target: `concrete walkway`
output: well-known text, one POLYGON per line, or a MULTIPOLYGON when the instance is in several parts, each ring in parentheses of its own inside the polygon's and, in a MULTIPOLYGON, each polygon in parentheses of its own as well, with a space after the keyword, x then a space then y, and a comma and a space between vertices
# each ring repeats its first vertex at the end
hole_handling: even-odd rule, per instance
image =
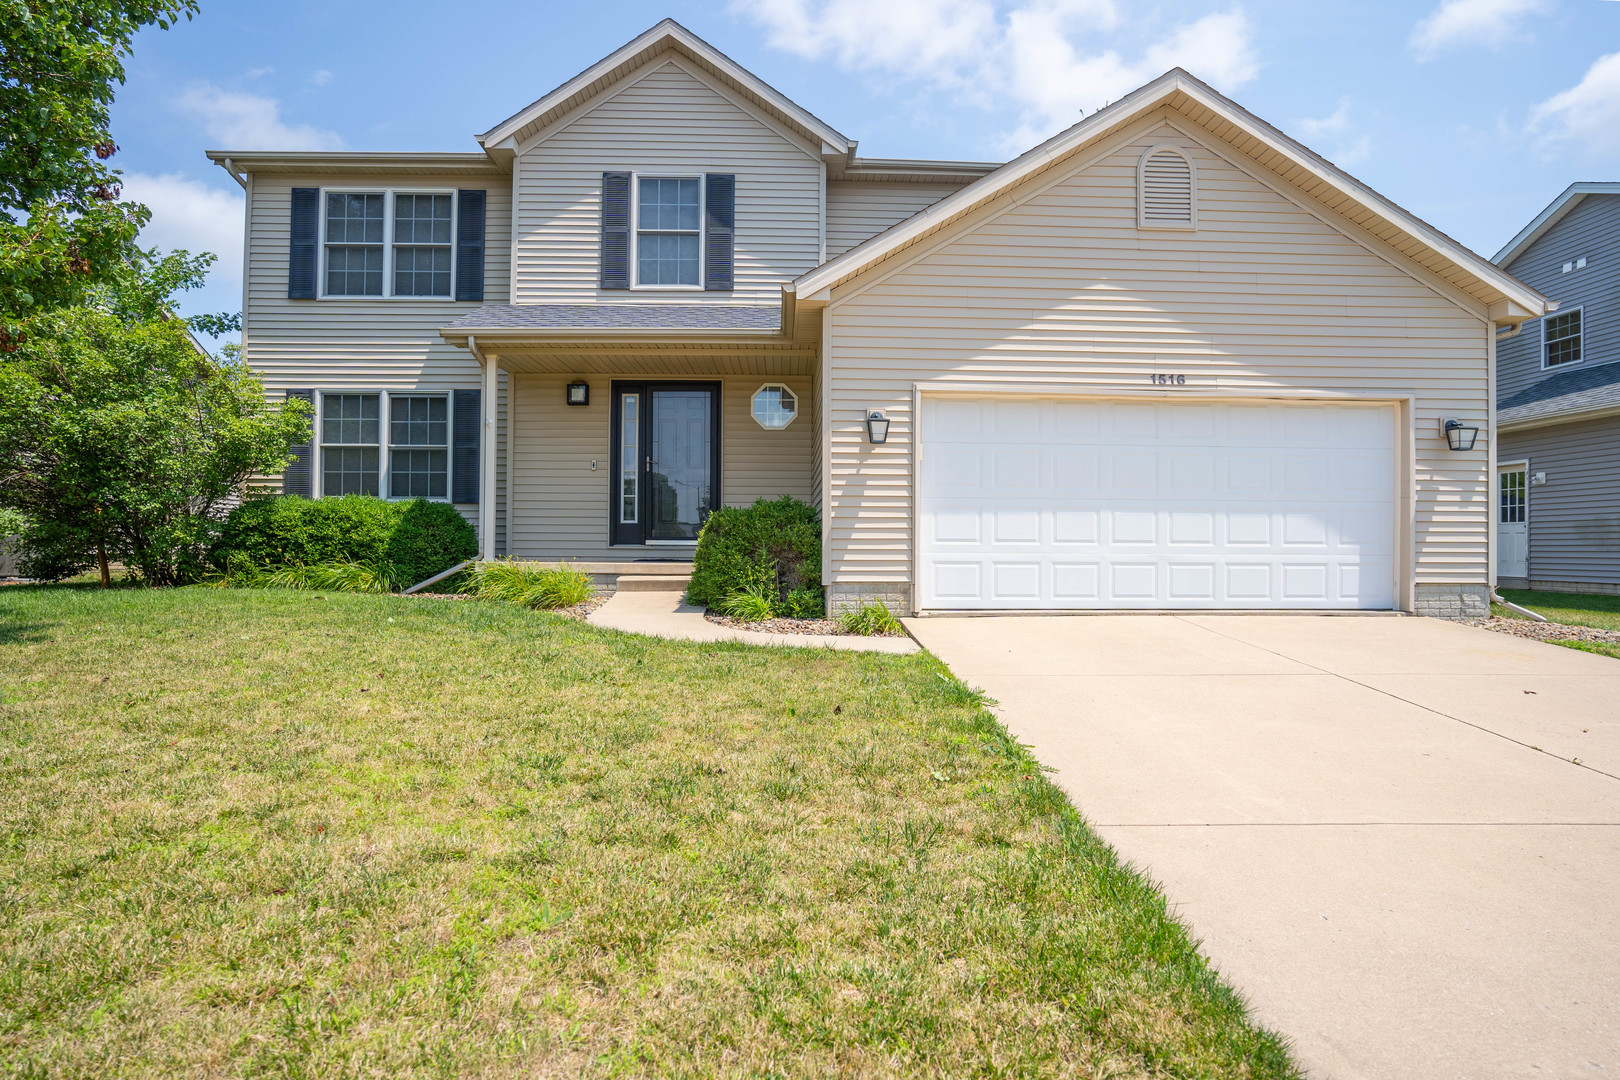
POLYGON ((704 617, 704 609, 684 604, 681 592, 621 589, 587 617, 587 621, 598 626, 651 636, 698 641, 738 641, 752 644, 908 654, 918 651, 918 645, 908 637, 870 637, 835 635, 778 634, 739 630, 711 622, 704 617))
POLYGON ((1103 837, 1158 880, 1218 966, 1251 1000, 1260 1019, 1293 1039, 1300 1062, 1317 1078, 1595 1077, 1620 1075, 1620 661, 1430 619, 1288 616, 914 618, 906 624, 925 647, 999 701, 999 715, 1055 774, 1103 837))

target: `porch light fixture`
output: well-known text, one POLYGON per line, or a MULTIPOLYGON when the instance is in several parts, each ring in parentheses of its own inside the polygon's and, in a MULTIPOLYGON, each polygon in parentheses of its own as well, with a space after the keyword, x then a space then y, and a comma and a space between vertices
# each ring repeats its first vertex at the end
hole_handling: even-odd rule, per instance
POLYGON ((1450 451, 1468 451, 1473 449, 1480 429, 1476 426, 1466 425, 1455 419, 1444 420, 1443 430, 1450 451))
POLYGON ((886 443, 890 421, 879 411, 875 410, 870 412, 866 418, 866 422, 869 443, 876 445, 886 443))
POLYGON ((566 392, 566 403, 570 406, 583 406, 588 405, 589 385, 585 382, 575 382, 567 384, 566 392))

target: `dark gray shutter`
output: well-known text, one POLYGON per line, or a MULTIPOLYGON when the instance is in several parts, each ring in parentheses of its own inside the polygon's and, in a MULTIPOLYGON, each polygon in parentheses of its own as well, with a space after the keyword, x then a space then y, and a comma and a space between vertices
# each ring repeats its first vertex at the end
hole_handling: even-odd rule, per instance
POLYGON ((486 192, 482 190, 459 190, 458 204, 455 299, 459 301, 482 301, 484 297, 484 257, 486 192))
POLYGON ((600 289, 630 289, 629 267, 630 196, 631 178, 630 172, 604 172, 602 179, 600 289))
POLYGON ((705 289, 711 291, 732 291, 734 286, 735 176, 731 174, 706 174, 705 204, 706 208, 705 265, 705 289))
POLYGON ((317 270, 318 260, 318 240, 319 188, 292 188, 291 192, 290 241, 288 271, 288 299, 315 299, 318 294, 317 270))
POLYGON ((289 447, 290 458, 283 472, 283 494, 312 498, 312 468, 314 456, 313 440, 314 406, 314 389, 288 389, 285 393, 286 400, 301 399, 310 404, 310 418, 311 426, 303 441, 289 447))
POLYGON ((480 437, 481 426, 480 403, 481 392, 475 389, 471 390, 458 389, 453 392, 452 502, 457 503, 479 503, 480 437))

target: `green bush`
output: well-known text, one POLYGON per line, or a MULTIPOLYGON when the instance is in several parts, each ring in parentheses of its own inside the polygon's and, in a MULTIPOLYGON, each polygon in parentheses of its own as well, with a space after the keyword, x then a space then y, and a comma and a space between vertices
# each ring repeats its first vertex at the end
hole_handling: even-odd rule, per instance
POLYGON ((386 567, 348 563, 297 565, 263 570, 238 560, 233 562, 230 569, 216 579, 215 584, 223 587, 258 588, 315 589, 337 592, 384 593, 396 591, 400 586, 386 567))
POLYGON ((546 610, 572 606, 583 602, 595 594, 595 583, 589 574, 571 567, 545 567, 513 560, 493 560, 479 563, 469 570, 470 581, 463 590, 485 600, 511 603, 546 610))
POLYGON ((476 531, 452 505, 421 500, 395 502, 367 496, 345 496, 312 500, 289 495, 248 500, 230 513, 210 556, 215 566, 226 570, 248 564, 259 569, 344 564, 373 568, 404 588, 478 555, 476 531))
POLYGON ((904 628, 897 618, 891 613, 885 605, 878 603, 867 603, 856 609, 846 611, 838 618, 842 628, 848 634, 871 636, 888 636, 904 634, 904 628))
POLYGON ((758 587, 762 579, 774 614, 787 614, 796 603, 799 610, 821 611, 821 528, 817 510, 790 496, 770 500, 760 499, 748 508, 723 507, 710 515, 699 535, 687 597, 691 604, 719 609, 729 597, 758 587), (798 592, 798 601, 789 601, 798 592))

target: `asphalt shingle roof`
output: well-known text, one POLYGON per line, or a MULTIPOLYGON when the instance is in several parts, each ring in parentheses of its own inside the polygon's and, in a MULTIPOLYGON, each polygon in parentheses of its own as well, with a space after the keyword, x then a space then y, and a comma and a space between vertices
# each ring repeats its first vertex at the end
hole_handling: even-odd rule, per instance
POLYGON ((1498 423, 1505 423, 1553 416, 1620 404, 1620 362, 1611 362, 1554 374, 1499 402, 1498 407, 1498 423))
POLYGON ((564 330, 744 330, 776 333, 780 328, 780 309, 774 306, 703 303, 683 304, 639 304, 491 305, 480 308, 444 328, 457 331, 504 329, 564 330))

